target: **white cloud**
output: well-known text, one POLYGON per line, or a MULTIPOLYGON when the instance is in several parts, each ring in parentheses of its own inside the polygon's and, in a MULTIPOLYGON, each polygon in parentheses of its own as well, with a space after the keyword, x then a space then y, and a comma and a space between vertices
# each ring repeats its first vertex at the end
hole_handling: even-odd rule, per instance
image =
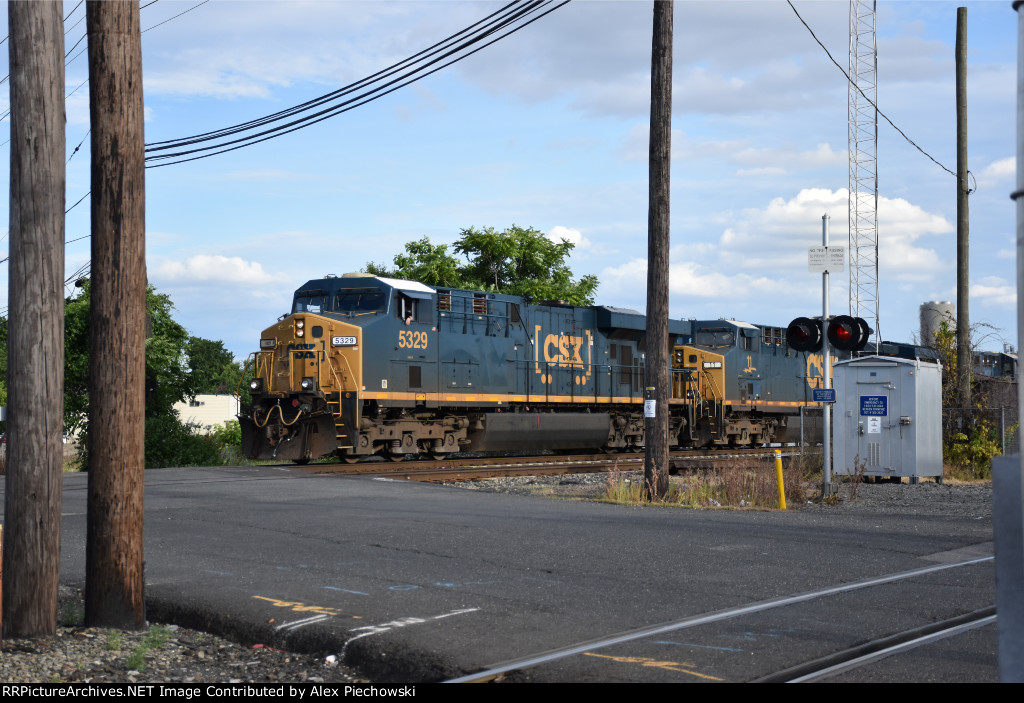
POLYGON ((976 300, 985 305, 993 305, 1009 307, 1015 307, 1017 298, 1016 286, 999 277, 991 276, 983 278, 980 282, 970 285, 970 295, 972 300, 976 300))
POLYGON ((1016 173, 1016 161, 1015 157, 1008 157, 993 162, 984 167, 978 175, 978 179, 979 183, 989 186, 997 184, 1000 181, 1013 179, 1016 173))
POLYGON ((557 243, 564 241, 571 243, 577 249, 585 248, 590 246, 590 241, 583 236, 580 230, 559 225, 551 228, 545 235, 550 241, 557 243))
POLYGON ((739 169, 735 172, 737 176, 753 176, 776 175, 782 175, 786 174, 786 169, 779 167, 759 167, 761 168, 743 169, 739 169))
MULTIPOLYGON (((724 216, 725 227, 715 243, 689 240, 672 247, 670 258, 670 291, 672 308, 700 318, 724 315, 755 321, 780 323, 794 307, 820 304, 820 277, 807 272, 807 248, 821 245, 822 214, 830 213, 830 241, 833 246, 848 244, 846 213, 848 199, 846 189, 804 188, 791 198, 773 198, 765 207, 744 209, 740 214, 724 216)), ((938 285, 941 273, 949 268, 934 249, 920 243, 921 237, 948 233, 954 229, 948 221, 902 199, 881 198, 879 203, 881 243, 881 277, 887 284, 898 285, 902 282, 918 290, 922 284, 938 285)), ((599 275, 603 301, 630 300, 646 291, 646 259, 635 258, 616 266, 608 266, 599 275)), ((978 294, 995 300, 1006 291, 986 281, 978 294)), ((846 272, 831 277, 835 296, 848 285, 846 272)))
POLYGON ((182 262, 169 260, 158 263, 151 271, 155 280, 178 284, 186 283, 201 284, 212 282, 223 282, 256 286, 279 282, 286 282, 290 280, 285 274, 268 274, 259 262, 246 261, 239 257, 228 257, 217 255, 196 255, 182 262))

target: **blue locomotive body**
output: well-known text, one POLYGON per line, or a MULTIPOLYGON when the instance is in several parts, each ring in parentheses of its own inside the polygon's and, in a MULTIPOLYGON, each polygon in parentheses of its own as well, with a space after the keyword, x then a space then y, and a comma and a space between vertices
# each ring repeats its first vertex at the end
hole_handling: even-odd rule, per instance
MULTIPOLYGON (((291 312, 265 331, 250 364, 254 373, 252 407, 240 416, 246 453, 253 458, 276 458, 303 461, 332 454, 351 460, 378 453, 398 460, 413 453, 442 456, 458 451, 492 451, 532 447, 636 450, 643 445, 645 318, 635 311, 601 306, 580 307, 552 301, 537 303, 517 296, 443 288, 361 274, 310 280, 295 293, 291 312)), ((786 346, 784 330, 728 320, 696 321, 669 322, 669 338, 673 358, 670 432, 679 446, 748 444, 792 440, 788 419, 809 403, 810 389, 821 383, 821 355, 794 352, 786 346)))

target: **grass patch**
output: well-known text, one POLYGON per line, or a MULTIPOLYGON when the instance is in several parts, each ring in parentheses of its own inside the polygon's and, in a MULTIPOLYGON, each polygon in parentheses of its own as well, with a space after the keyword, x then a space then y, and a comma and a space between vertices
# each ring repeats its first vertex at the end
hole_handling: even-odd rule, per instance
MULTIPOLYGON (((714 463, 714 468, 695 468, 670 478, 668 493, 662 500, 651 501, 644 497, 642 476, 627 475, 616 470, 609 474, 602 501, 630 505, 666 505, 698 509, 713 508, 778 508, 778 494, 774 459, 762 460, 734 459, 714 463)), ((784 471, 784 483, 787 501, 802 502, 807 500, 803 489, 804 476, 801 470, 784 471)))
POLYGON ((166 643, 170 636, 170 630, 162 625, 154 625, 146 634, 141 641, 134 649, 126 661, 126 665, 129 670, 141 672, 145 670, 146 664, 145 659, 146 655, 150 650, 159 649, 166 643))
POLYGON ((67 627, 74 627, 84 624, 84 607, 81 602, 75 601, 70 601, 62 604, 59 613, 58 619, 60 626, 67 627))

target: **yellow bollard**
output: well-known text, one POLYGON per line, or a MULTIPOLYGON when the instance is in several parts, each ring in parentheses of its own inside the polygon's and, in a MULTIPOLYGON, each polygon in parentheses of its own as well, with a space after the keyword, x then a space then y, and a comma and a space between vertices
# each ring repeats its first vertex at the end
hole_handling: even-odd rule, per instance
POLYGON ((775 451, 776 472, 779 498, 779 510, 786 510, 785 490, 784 488, 781 450, 777 449, 775 451))

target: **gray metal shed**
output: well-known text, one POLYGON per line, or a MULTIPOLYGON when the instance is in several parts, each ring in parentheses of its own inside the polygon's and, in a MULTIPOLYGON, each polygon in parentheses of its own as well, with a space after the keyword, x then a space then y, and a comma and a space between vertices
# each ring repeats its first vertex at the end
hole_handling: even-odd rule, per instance
POLYGON ((914 484, 921 477, 934 477, 941 482, 942 472, 941 421, 942 415, 941 384, 941 366, 937 363, 891 357, 870 356, 837 362, 834 366, 834 386, 836 390, 833 436, 834 474, 853 474, 862 463, 865 476, 909 477, 914 484))

